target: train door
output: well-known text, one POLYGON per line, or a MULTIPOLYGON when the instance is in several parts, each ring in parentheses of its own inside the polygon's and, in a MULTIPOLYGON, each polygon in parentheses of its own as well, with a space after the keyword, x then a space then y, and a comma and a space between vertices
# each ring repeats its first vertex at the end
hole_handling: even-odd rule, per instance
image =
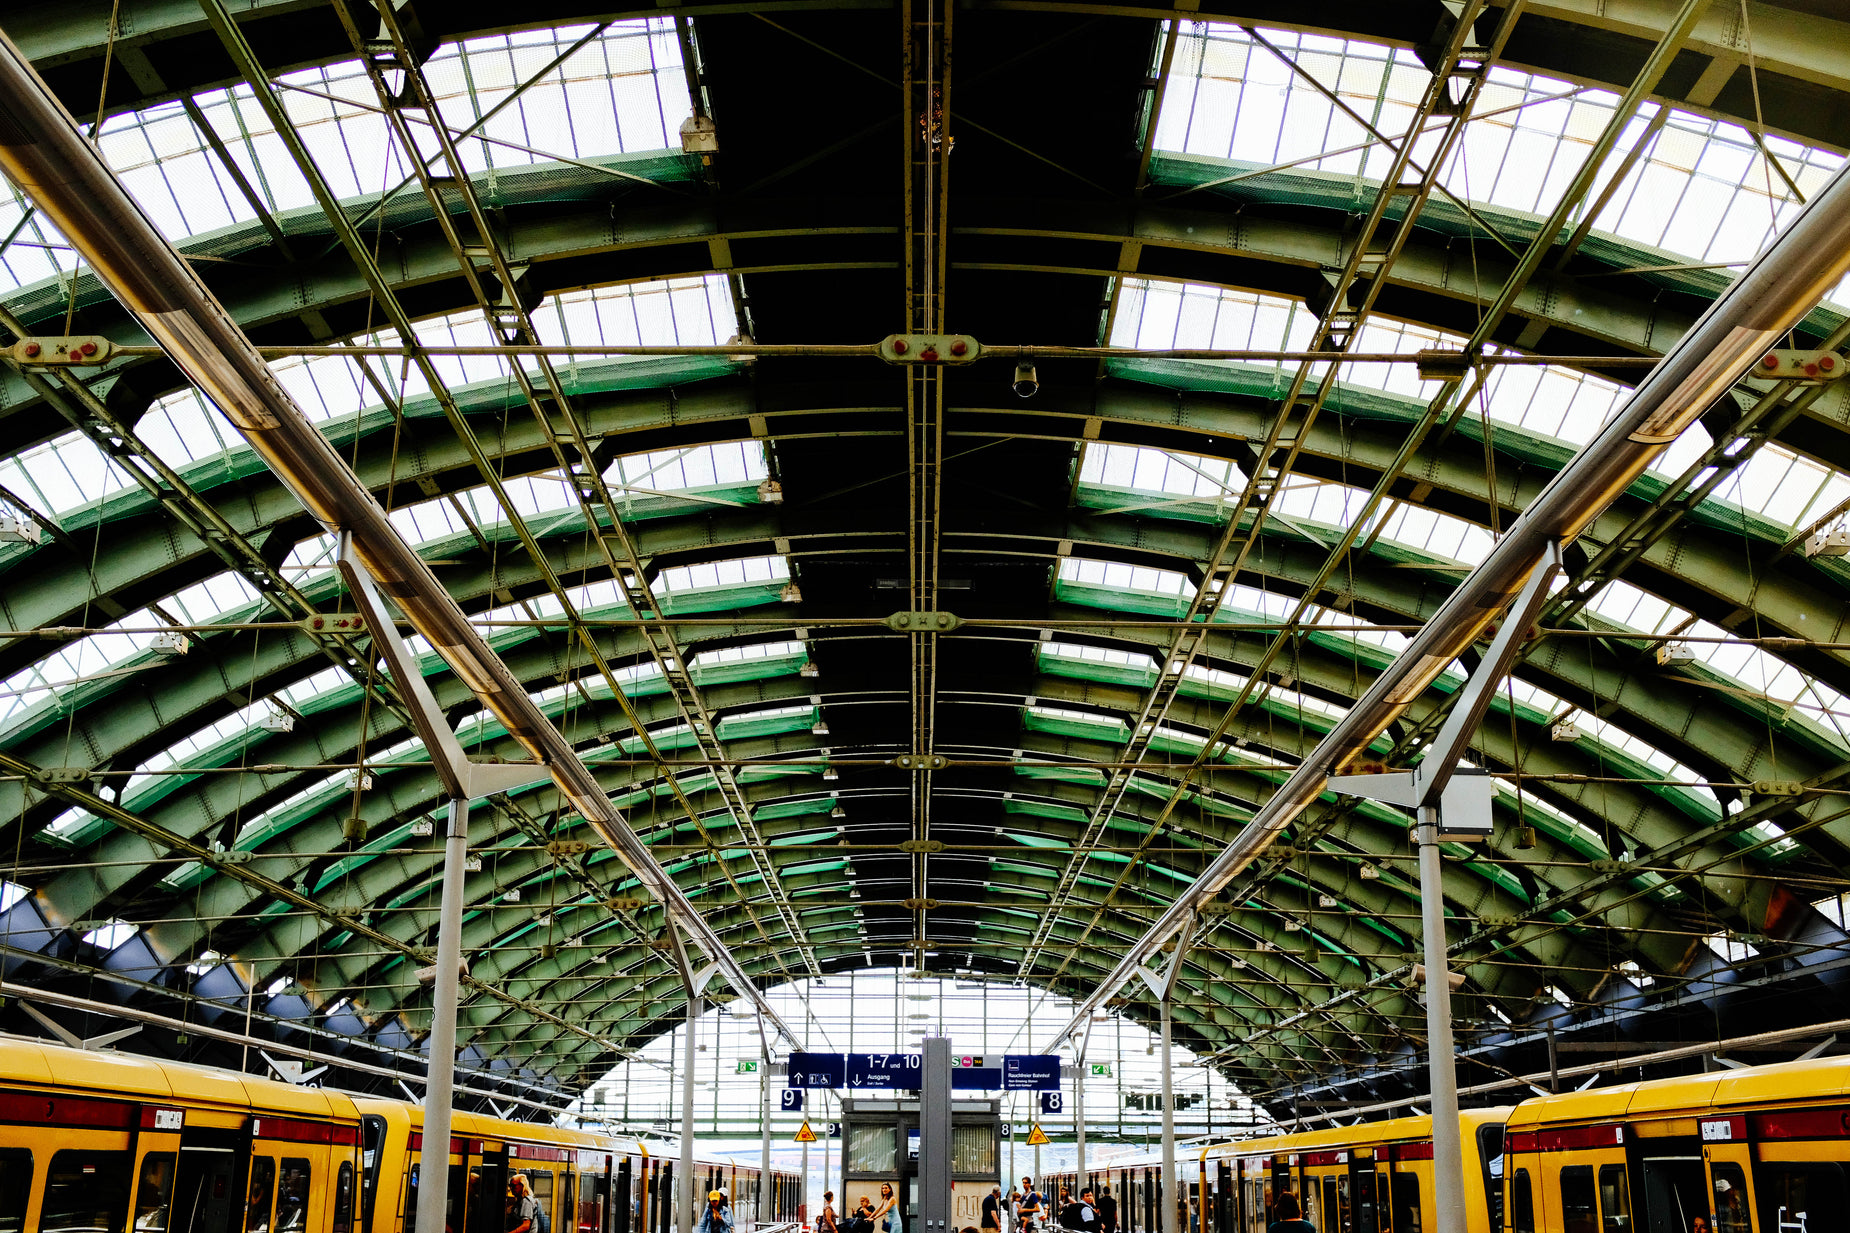
MULTIPOLYGON (((610 1233, 631 1233, 631 1197, 634 1180, 633 1165, 626 1154, 617 1164, 612 1185, 608 1186, 606 1192, 609 1197, 610 1215, 604 1222, 602 1228, 610 1233)), ((610 1171, 607 1163, 607 1177, 610 1171)))
POLYGON ((1750 1215, 1755 1206, 1751 1179, 1753 1173, 1752 1152, 1747 1140, 1745 1116, 1701 1119, 1700 1136, 1707 1170, 1712 1230, 1716 1233, 1753 1233, 1750 1215))
POLYGON ((170 1227, 173 1233, 238 1233, 231 1222, 238 1211, 237 1197, 240 1189, 240 1164, 248 1154, 249 1136, 246 1129, 188 1127, 181 1136, 170 1227))
POLYGON ((467 1233, 496 1233, 506 1227, 506 1197, 509 1192, 509 1175, 507 1151, 503 1144, 484 1143, 479 1166, 469 1172, 467 1191, 467 1233))
POLYGON ((1706 1165, 1698 1140, 1680 1139, 1647 1139, 1640 1146, 1644 1218, 1642 1229, 1647 1233, 1688 1233, 1697 1218, 1707 1219, 1709 1211, 1706 1165))
POLYGON ((1237 1204, 1233 1171, 1228 1161, 1222 1160, 1217 1163, 1215 1190, 1214 1229, 1219 1233, 1237 1233, 1235 1224, 1237 1204))
POLYGON ((1351 1152, 1347 1182, 1349 1187, 1349 1209, 1347 1228, 1353 1233, 1378 1233, 1378 1207, 1375 1180, 1374 1153, 1370 1148, 1351 1152))

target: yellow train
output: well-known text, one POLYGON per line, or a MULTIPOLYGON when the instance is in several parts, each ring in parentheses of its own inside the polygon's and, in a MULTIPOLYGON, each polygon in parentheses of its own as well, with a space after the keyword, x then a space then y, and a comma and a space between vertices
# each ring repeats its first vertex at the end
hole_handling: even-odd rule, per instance
MULTIPOLYGON (((1474 1233, 1839 1233, 1850 1231, 1850 1056, 1746 1068, 1532 1098, 1512 1107, 1466 1111, 1460 1116, 1466 1175, 1466 1228, 1474 1233)), ((1432 1118, 1421 1116, 1191 1148, 1179 1166, 1181 1228, 1188 1233, 1263 1233, 1275 1217, 1276 1198, 1289 1190, 1319 1233, 1427 1233, 1434 1225, 1432 1118)), ((1090 1186, 1109 1185, 1118 1203, 1120 1233, 1161 1233, 1162 1189, 1160 1157, 1142 1154, 1110 1160, 1089 1172, 1090 1186)), ((1042 1187, 1054 1194, 1078 1181, 1070 1172, 1047 1176, 1042 1187)))
MULTIPOLYGON (((416 1190, 424 1169, 421 1105, 285 1084, 230 1072, 105 1052, 86 1052, 27 1041, 0 1040, 0 1233, 408 1233, 415 1225, 416 1190)), ((677 1164, 631 1139, 456 1113, 445 1173, 451 1233, 504 1233, 507 1178, 524 1172, 544 1214, 543 1233, 669 1233, 677 1164)), ((799 1183, 794 1173, 773 1172, 771 1209, 760 1218, 757 1207, 759 1169, 729 1161, 699 1159, 697 1189, 727 1192, 738 1228, 798 1219, 799 1183)))

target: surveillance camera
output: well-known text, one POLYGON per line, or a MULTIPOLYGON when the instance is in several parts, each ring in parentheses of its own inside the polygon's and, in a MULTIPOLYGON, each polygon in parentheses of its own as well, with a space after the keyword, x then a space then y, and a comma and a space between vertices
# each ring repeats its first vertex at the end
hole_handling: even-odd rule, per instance
POLYGON ((1039 383, 1034 363, 1023 361, 1016 366, 1012 388, 1016 394, 1023 398, 1031 397, 1038 391, 1039 383))

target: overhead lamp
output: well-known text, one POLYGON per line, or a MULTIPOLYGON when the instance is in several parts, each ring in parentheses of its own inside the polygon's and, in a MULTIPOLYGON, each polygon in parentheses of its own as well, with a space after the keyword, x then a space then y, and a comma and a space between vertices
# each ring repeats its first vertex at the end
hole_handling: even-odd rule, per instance
POLYGON ((259 727, 266 731, 276 733, 287 733, 293 731, 296 721, 295 716, 287 712, 279 711, 272 711, 264 716, 259 722, 259 727))
POLYGON ((1380 877, 1380 871, 1377 867, 1370 865, 1362 865, 1359 870, 1359 876, 1361 880, 1378 880, 1380 877))
POLYGON ((1013 392, 1024 399, 1031 397, 1038 391, 1039 384, 1036 366, 1031 362, 1025 360, 1017 364, 1012 385, 1013 392))
POLYGON ((805 678, 815 678, 820 676, 819 667, 812 661, 806 661, 799 670, 798 676, 805 678))
POLYGON ((163 632, 153 636, 150 645, 152 650, 158 654, 166 656, 178 656, 187 654, 190 649, 190 640, 183 634, 175 632, 163 632))
POLYGON ((822 778, 826 781, 835 781, 840 779, 838 770, 832 766, 824 767, 822 778))
POLYGON ((412 837, 427 838, 434 834, 434 824, 431 819, 425 818, 411 822, 409 833, 412 837))
POLYGON ((761 502, 774 504, 783 503, 783 492, 781 483, 774 479, 767 478, 757 486, 757 494, 761 502))
POLYGON ((465 865, 466 872, 480 872, 482 869, 482 858, 478 855, 471 855, 466 858, 465 865))
POLYGON ((779 597, 781 602, 793 604, 802 603, 802 594, 798 585, 794 582, 787 582, 780 588, 779 597))
POLYGON ((1338 901, 1335 896, 1328 894, 1319 894, 1318 899, 1318 905, 1322 908, 1333 908, 1338 906, 1338 901))
POLYGON ((1302 931, 1303 927, 1302 923, 1298 921, 1287 919, 1284 923, 1284 930, 1288 933, 1296 933, 1302 931))
POLYGON ((370 790, 373 786, 374 780, 371 774, 361 770, 353 769, 348 772, 347 779, 347 785, 349 789, 356 789, 362 791, 370 790))
POLYGON ((521 890, 517 888, 509 888, 502 896, 504 902, 513 903, 519 902, 521 898, 521 890))
POLYGON ((812 725, 811 730, 812 734, 820 736, 829 734, 830 728, 825 719, 818 718, 812 725))
POLYGON ((845 808, 841 804, 837 803, 830 811, 830 817, 837 819, 844 818, 847 816, 845 808))

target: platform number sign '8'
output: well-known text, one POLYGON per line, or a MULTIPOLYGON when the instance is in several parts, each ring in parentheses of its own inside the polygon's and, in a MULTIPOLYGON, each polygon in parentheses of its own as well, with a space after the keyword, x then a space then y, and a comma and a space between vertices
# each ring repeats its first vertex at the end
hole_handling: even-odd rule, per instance
POLYGON ((780 1091, 780 1110, 786 1112, 792 1112, 803 1111, 803 1089, 797 1089, 785 1088, 780 1091))
POLYGON ((1056 1091, 1043 1091, 1040 1095, 1041 1114, 1057 1114, 1063 1112, 1063 1093, 1056 1091))

